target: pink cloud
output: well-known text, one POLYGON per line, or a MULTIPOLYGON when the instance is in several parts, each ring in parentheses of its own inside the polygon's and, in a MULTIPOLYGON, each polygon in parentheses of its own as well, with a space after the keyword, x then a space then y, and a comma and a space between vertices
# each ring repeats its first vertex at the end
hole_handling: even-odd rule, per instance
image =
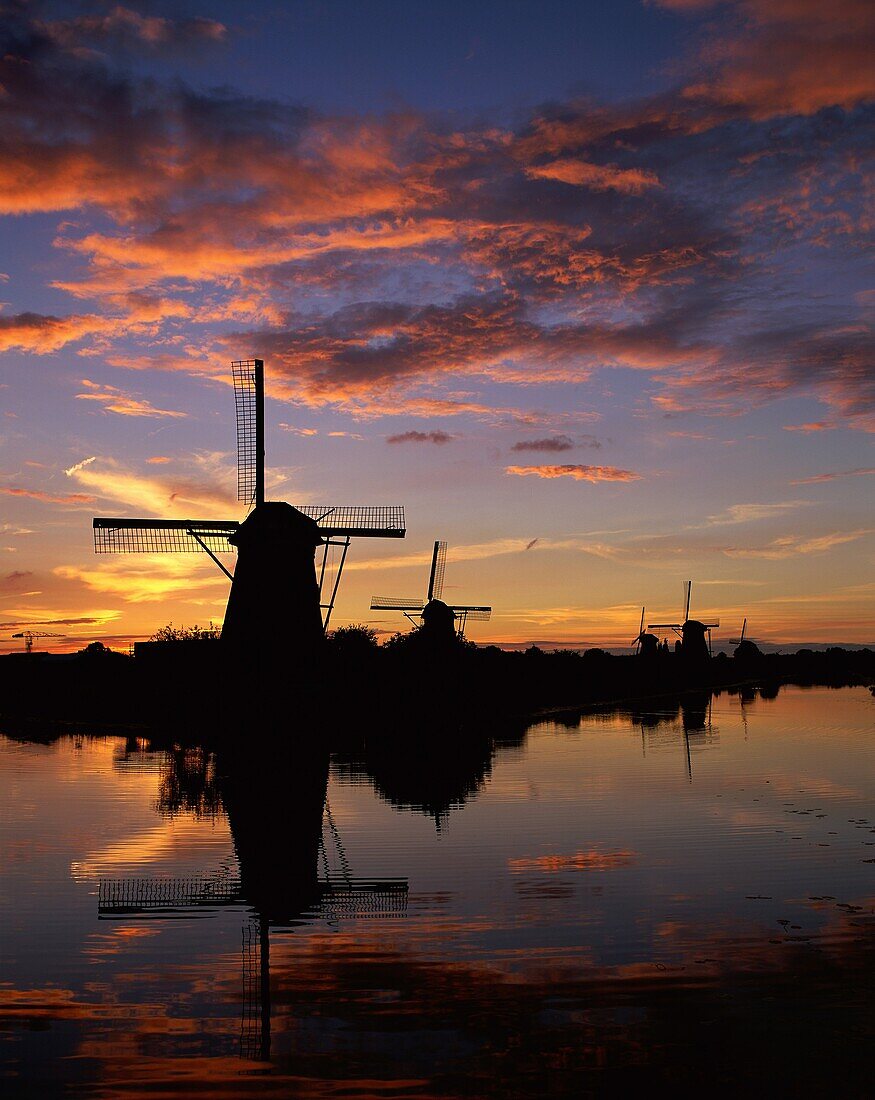
POLYGON ((12 487, 0 487, 0 493, 10 496, 31 499, 45 503, 66 504, 91 504, 95 503, 96 498, 90 495, 79 493, 74 493, 55 495, 41 491, 12 487))

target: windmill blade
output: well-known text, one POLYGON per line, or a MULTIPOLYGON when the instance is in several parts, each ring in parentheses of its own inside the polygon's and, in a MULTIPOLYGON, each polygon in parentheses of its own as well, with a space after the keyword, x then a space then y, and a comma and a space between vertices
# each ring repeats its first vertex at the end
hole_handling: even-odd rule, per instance
POLYGON ((403 916, 407 911, 408 880, 401 878, 374 880, 332 876, 322 886, 319 908, 322 915, 330 919, 344 918, 391 917, 403 916))
POLYGON ((199 552, 228 553, 235 551, 227 539, 240 527, 236 521, 183 520, 158 520, 97 517, 93 519, 94 548, 96 553, 178 553, 199 552))
POLYGON ((640 619, 638 635, 635 640, 630 644, 636 646, 636 652, 640 650, 641 640, 644 630, 645 610, 645 606, 642 606, 641 617, 640 619))
MULTIPOLYGON (((94 548, 97 553, 178 553, 199 552, 230 553, 235 549, 227 540, 240 526, 237 521, 215 520, 182 520, 98 517, 93 519, 94 548)), ((317 505, 300 505, 297 510, 317 520, 320 532, 325 538, 340 537, 404 537, 406 533, 403 506, 345 506, 329 508, 317 505)))
POLYGON ((404 507, 399 505, 361 506, 302 505, 293 505, 299 511, 317 522, 320 532, 326 537, 358 537, 403 538, 406 534, 404 507))
POLYGON ((257 504, 263 501, 264 448, 263 443, 263 361, 255 359, 231 363, 235 400, 238 460, 237 465, 237 496, 239 500, 257 504))
POLYGON ((684 609, 683 622, 686 622, 689 617, 690 604, 691 600, 691 580, 685 581, 685 605, 684 609))
POLYGON ((488 621, 491 617, 492 609, 488 607, 469 607, 454 605, 450 608, 456 615, 463 615, 467 620, 476 621, 488 621))
POLYGON ((119 880, 101 880, 99 884, 98 905, 98 916, 119 916, 127 914, 146 914, 152 912, 157 915, 168 910, 208 908, 219 905, 236 903, 240 897, 240 885, 238 880, 229 876, 219 875, 214 877, 196 877, 187 879, 169 878, 142 878, 119 880))
POLYGON ((384 597, 374 596, 371 601, 370 610, 388 610, 417 611, 421 612, 425 606, 423 600, 400 598, 384 597))
POLYGON ((435 541, 428 591, 428 600, 440 599, 442 593, 446 563, 447 543, 442 541, 435 541))

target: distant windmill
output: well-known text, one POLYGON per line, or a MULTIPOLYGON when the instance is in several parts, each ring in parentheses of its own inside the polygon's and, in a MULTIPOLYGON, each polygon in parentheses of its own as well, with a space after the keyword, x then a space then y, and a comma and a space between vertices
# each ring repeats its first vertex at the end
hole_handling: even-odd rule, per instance
POLYGON ((264 361, 256 359, 232 363, 236 411, 238 458, 238 499, 255 507, 243 521, 106 518, 93 519, 95 552, 100 553, 159 553, 206 552, 232 582, 222 633, 223 640, 242 647, 257 639, 263 648, 286 654, 296 648, 302 655, 313 649, 328 627, 350 541, 352 537, 399 538, 406 536, 404 510, 402 506, 341 506, 299 505, 265 501, 264 396, 264 361), (340 561, 332 583, 326 581, 330 547, 341 547, 340 561), (216 555, 238 551, 237 567, 232 574, 216 555), (322 550, 318 579, 314 557, 319 546, 322 550))
POLYGON ((741 634, 738 638, 729 639, 729 644, 734 645, 740 645, 746 642, 754 644, 756 640, 751 638, 746 635, 746 629, 747 619, 745 616, 743 623, 741 634))
POLYGON ((728 640, 730 644, 735 646, 734 657, 742 659, 749 659, 763 655, 755 640, 746 635, 747 618, 745 617, 743 621, 742 631, 740 637, 728 640))
POLYGON ((648 624, 648 630, 672 630, 682 638, 682 651, 688 656, 696 657, 710 655, 711 651, 711 630, 719 626, 719 619, 709 623, 705 623, 698 620, 690 619, 689 615, 691 599, 691 588, 692 582, 688 580, 685 584, 685 595, 683 620, 679 623, 648 624), (707 648, 704 639, 707 632, 707 648))
POLYGON ((636 647, 636 654, 647 657, 655 655, 658 651, 659 643, 656 636, 645 632, 644 628, 645 614, 645 607, 642 606, 638 633, 636 637, 629 645, 636 647))
POLYGON ((12 635, 12 639, 24 639, 25 643, 25 653, 32 653, 34 638, 59 637, 64 636, 59 634, 48 632, 26 630, 12 635))
MULTIPOLYGON (((373 596, 370 605, 370 610, 387 610, 400 611, 415 625, 414 615, 424 618, 428 617, 430 604, 434 607, 442 603, 441 599, 446 565, 447 543, 442 541, 435 541, 434 546, 426 600, 373 596)), ((463 637, 468 619, 486 621, 491 617, 492 606, 453 604, 445 605, 454 615, 459 638, 463 637)))

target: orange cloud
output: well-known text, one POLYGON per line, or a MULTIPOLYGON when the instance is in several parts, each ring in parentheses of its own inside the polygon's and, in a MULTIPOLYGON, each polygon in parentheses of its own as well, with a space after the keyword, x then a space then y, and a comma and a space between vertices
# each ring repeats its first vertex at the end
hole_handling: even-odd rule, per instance
POLYGON ((563 464, 561 465, 512 465, 505 468, 506 473, 518 476, 527 476, 532 475, 546 479, 553 479, 567 477, 592 483, 603 482, 629 482, 641 479, 639 475, 631 471, 609 466, 601 466, 581 464, 563 464))
POLYGON ((54 576, 77 583, 90 591, 106 596, 115 596, 129 603, 146 603, 201 597, 216 589, 215 603, 219 611, 228 587, 228 581, 209 560, 203 561, 199 555, 137 555, 134 561, 124 558, 104 560, 90 569, 66 564, 53 569, 54 576))
POLYGON ((555 180, 577 186, 585 186, 595 190, 612 190, 629 194, 640 194, 648 188, 659 186, 659 180, 654 172, 644 169, 623 169, 613 165, 599 165, 572 158, 563 158, 544 165, 526 167, 526 174, 531 178, 555 180))
POLYGON ((10 496, 31 499, 46 503, 82 505, 95 503, 95 496, 79 493, 74 493, 58 495, 53 495, 42 491, 10 487, 0 487, 0 493, 10 496))
POLYGON ((90 392, 77 394, 76 399, 98 402, 106 411, 125 416, 163 418, 185 418, 188 414, 178 411, 155 408, 146 400, 127 393, 111 385, 99 385, 86 379, 81 382, 90 392))
POLYGON ((207 478, 195 479, 183 476, 146 476, 138 474, 112 459, 91 457, 65 471, 67 475, 89 489, 94 495, 87 498, 92 503, 95 497, 113 502, 113 506, 121 506, 124 511, 144 512, 148 515, 171 518, 215 518, 236 513, 237 505, 230 491, 223 491, 213 482, 213 471, 209 470, 207 478))
POLYGON ((73 315, 62 318, 31 313, 22 313, 11 317, 0 317, 0 350, 7 351, 16 349, 37 354, 47 354, 58 350, 67 344, 87 337, 106 333, 113 328, 112 322, 94 315, 73 315))
POLYGON ((829 551, 835 547, 855 541, 872 533, 874 529, 869 528, 846 532, 832 532, 821 536, 807 537, 791 535, 779 537, 763 547, 727 547, 723 552, 726 556, 736 558, 760 558, 770 560, 782 560, 796 556, 829 551))

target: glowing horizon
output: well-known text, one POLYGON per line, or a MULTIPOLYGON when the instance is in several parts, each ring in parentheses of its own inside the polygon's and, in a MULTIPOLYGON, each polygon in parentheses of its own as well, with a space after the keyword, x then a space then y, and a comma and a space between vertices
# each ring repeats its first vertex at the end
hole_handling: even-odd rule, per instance
POLYGON ((373 593, 420 597, 434 539, 449 542, 446 598, 493 605, 493 620, 468 626, 476 642, 625 646, 635 635, 642 604, 653 617, 678 616, 684 580, 693 578, 693 612, 721 618, 720 638, 736 637, 746 616, 751 637, 772 643, 875 643, 872 494, 875 383, 868 320, 874 296, 865 274, 875 15, 858 0, 841 0, 827 11, 809 1, 621 0, 608 20, 595 4, 437 6, 419 14, 379 0, 366 11, 304 4, 287 11, 208 0, 176 5, 172 15, 45 0, 4 14, 0 108, 0 356, 0 653, 21 648, 9 635, 30 626, 59 634, 46 648, 69 651, 97 638, 121 647, 164 626, 222 621, 228 582, 206 557, 94 557, 91 515, 237 518, 230 360, 258 356, 266 360, 268 497, 301 503, 404 504, 409 532, 404 543, 353 544, 332 625, 366 621, 385 632, 408 624, 367 608, 373 593))

